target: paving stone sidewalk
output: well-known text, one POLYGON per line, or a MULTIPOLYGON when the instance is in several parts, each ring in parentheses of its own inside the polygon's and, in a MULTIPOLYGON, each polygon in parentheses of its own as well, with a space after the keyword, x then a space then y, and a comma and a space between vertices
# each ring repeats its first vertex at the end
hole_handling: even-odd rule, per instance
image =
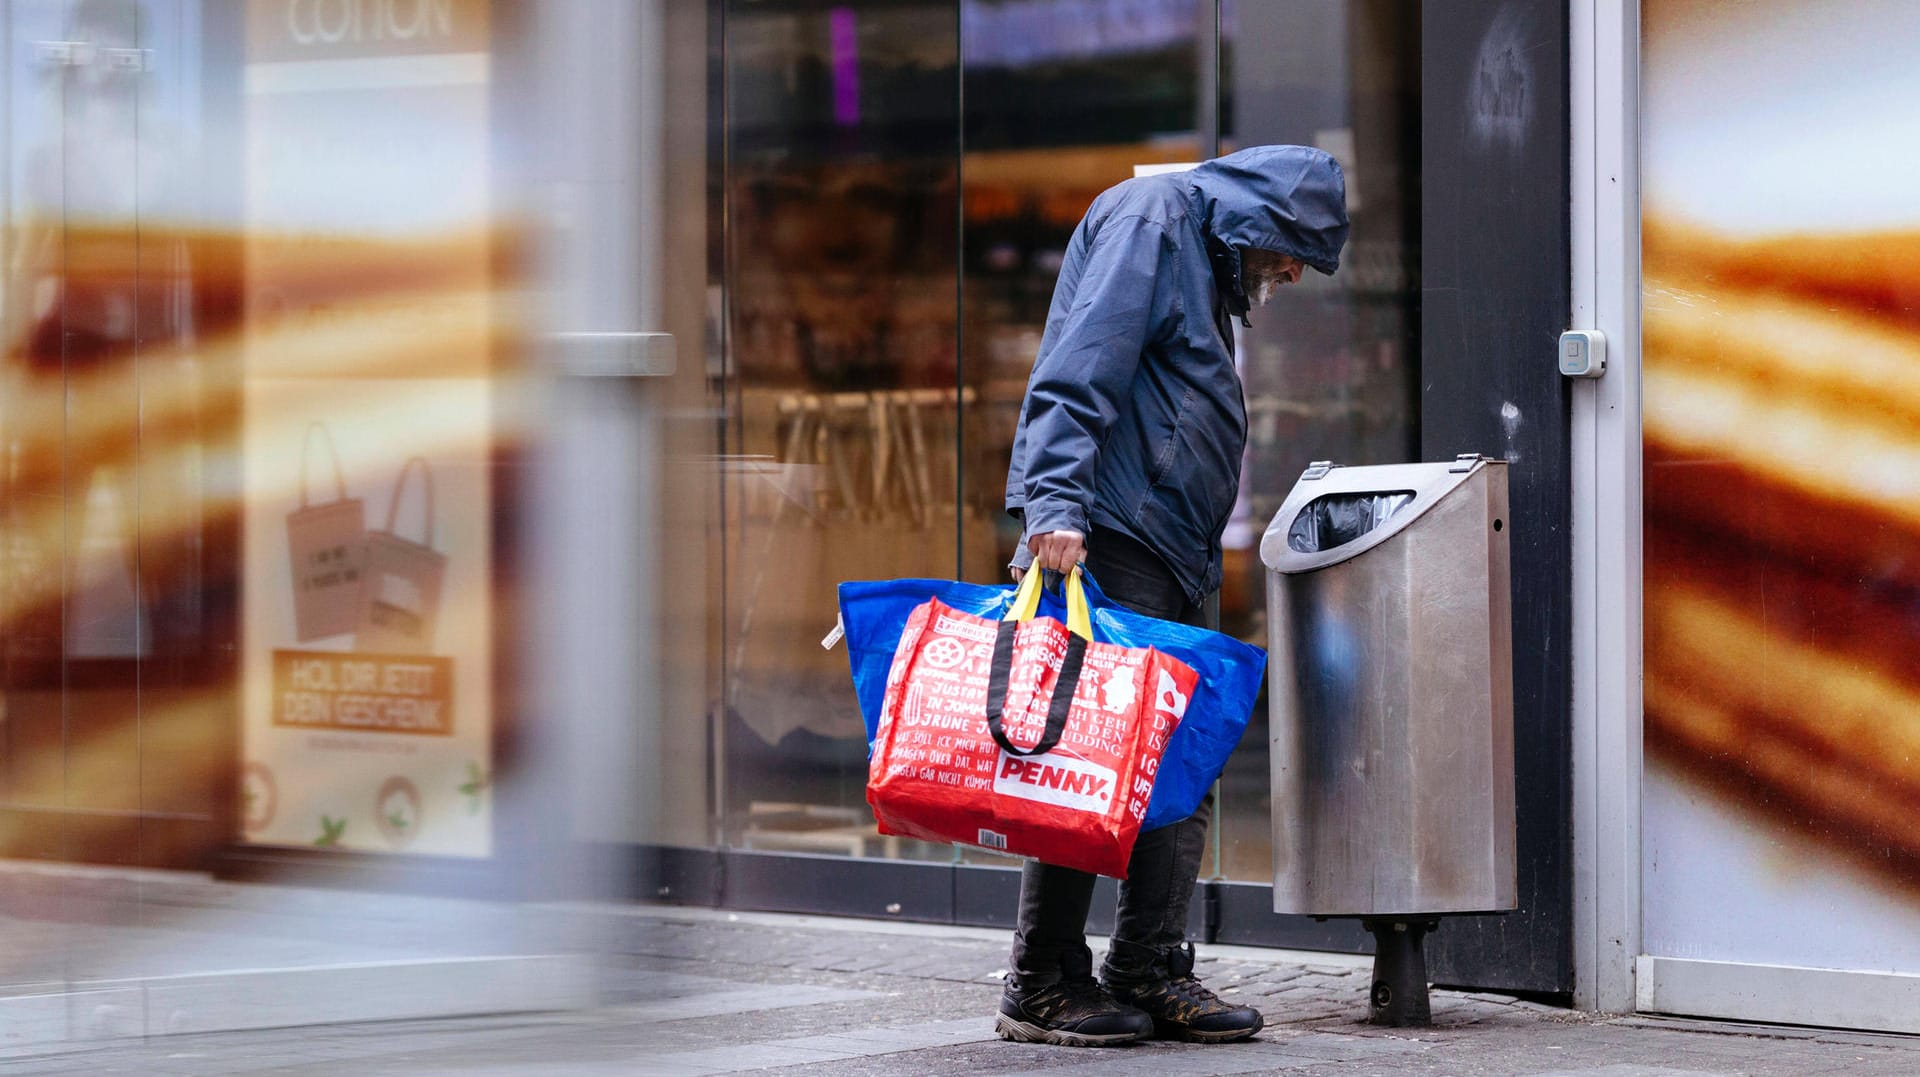
POLYGON ((170 1037, 0 1063, 6 1074, 639 1074, 671 1077, 750 1072, 768 1077, 902 1074, 1081 1075, 1315 1074, 1532 1075, 1539 1077, 1691 1077, 1702 1074, 1920 1074, 1920 1038, 1583 1015, 1499 995, 1436 992, 1433 1029, 1391 1030, 1364 1025, 1368 964, 1358 959, 1225 948, 1203 950, 1198 972, 1227 997, 1250 1001, 1268 1015, 1269 1029, 1249 1043, 1215 1046, 1154 1043, 1119 1049, 1077 1050, 1005 1043, 993 1037, 990 1015, 1004 976, 1006 936, 991 931, 673 909, 572 910, 590 921, 606 955, 607 1005, 581 1012, 170 1037))

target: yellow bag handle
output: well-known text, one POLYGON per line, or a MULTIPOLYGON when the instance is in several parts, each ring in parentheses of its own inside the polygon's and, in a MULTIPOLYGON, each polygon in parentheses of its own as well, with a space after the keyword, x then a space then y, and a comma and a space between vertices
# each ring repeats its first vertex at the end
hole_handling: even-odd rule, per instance
MULTIPOLYGON (((1090 609, 1086 597, 1080 568, 1076 566, 1066 577, 1065 596, 1068 613, 1067 626, 1072 633, 1092 642, 1090 609)), ((1024 575, 1010 607, 1003 621, 1027 621, 1036 616, 1042 589, 1042 570, 1032 567, 1024 575)))

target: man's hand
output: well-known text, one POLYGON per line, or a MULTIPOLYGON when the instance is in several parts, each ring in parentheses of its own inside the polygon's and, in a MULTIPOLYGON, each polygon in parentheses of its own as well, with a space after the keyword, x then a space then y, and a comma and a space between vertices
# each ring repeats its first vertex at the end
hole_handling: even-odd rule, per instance
POLYGON ((1085 553, 1084 537, 1080 532, 1071 530, 1057 530, 1034 536, 1029 542, 1029 547, 1034 556, 1033 567, 1066 573, 1083 561, 1085 553))

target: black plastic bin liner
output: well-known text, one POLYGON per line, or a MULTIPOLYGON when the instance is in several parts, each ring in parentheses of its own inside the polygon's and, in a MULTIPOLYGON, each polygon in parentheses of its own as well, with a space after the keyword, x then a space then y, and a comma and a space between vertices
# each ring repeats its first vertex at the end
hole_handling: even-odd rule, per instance
POLYGON ((1296 552, 1309 553, 1332 549, 1352 541, 1380 527, 1416 498, 1414 491, 1386 491, 1352 494, 1327 495, 1314 500, 1302 509, 1291 525, 1288 536, 1289 547, 1296 552))

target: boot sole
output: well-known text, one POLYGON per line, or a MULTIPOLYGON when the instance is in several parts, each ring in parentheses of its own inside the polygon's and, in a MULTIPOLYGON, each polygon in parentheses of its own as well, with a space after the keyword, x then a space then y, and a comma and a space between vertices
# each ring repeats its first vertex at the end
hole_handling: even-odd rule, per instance
POLYGON ((1120 1033, 1100 1035, 1087 1034, 1055 1029, 1049 1029, 1013 1018, 1005 1014, 997 1014, 995 1031, 1004 1040, 1074 1047, 1109 1047, 1122 1046, 1146 1039, 1148 1035, 1140 1033, 1120 1033))
POLYGON ((1156 1021, 1154 1037, 1161 1040, 1215 1044, 1235 1042, 1251 1038, 1259 1033, 1264 1026, 1264 1020, 1250 1028, 1213 1032, 1201 1031, 1171 1024, 1163 1025, 1156 1021))

